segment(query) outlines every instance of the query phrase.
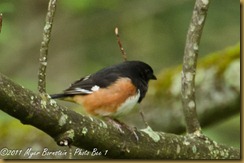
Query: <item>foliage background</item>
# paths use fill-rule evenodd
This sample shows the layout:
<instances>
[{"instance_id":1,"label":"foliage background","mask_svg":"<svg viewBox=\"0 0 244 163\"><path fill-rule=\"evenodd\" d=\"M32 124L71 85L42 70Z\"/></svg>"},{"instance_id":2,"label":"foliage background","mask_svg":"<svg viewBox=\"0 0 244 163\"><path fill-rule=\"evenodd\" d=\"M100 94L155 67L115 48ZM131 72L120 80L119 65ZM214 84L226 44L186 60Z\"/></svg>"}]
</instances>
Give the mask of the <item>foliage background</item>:
<instances>
[{"instance_id":1,"label":"foliage background","mask_svg":"<svg viewBox=\"0 0 244 163\"><path fill-rule=\"evenodd\" d=\"M56 12L49 51L49 57L47 73L47 91L50 93L56 93L66 88L70 83L79 78L106 66L121 62L122 60L120 52L114 32L114 28L118 25L123 45L127 53L129 60L142 60L150 64L154 69L157 75L163 69L181 64L187 31L192 12L194 0L177 0L173 1L165 0L71 0L59 0ZM2 32L0 35L0 72L8 76L16 82L37 93L37 79L39 51L45 17L47 8L48 0L0 0L0 10L3 14L3 23ZM199 57L202 57L207 54L234 45L240 41L240 10L239 1L222 0L220 1L212 1L210 7L201 42ZM17 120L0 111L0 126L1 130L0 135L0 148L5 147L16 149L31 147L37 150L46 147L53 149L59 149L55 142L43 133L30 126L24 126ZM210 127L202 129L205 134L217 141L239 147L240 139L240 115L236 115ZM77 109L79 106L64 102L59 102L71 108Z\"/></svg>"}]
</instances>

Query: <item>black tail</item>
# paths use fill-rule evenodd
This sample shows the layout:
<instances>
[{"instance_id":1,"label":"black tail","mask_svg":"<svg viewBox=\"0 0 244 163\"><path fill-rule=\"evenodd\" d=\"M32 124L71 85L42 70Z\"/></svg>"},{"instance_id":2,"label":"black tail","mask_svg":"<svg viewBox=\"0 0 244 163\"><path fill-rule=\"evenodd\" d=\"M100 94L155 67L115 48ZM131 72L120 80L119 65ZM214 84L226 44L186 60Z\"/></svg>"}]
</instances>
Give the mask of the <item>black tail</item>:
<instances>
[{"instance_id":1,"label":"black tail","mask_svg":"<svg viewBox=\"0 0 244 163\"><path fill-rule=\"evenodd\" d=\"M64 98L70 95L65 94L61 93L59 94L54 94L50 95L52 99L63 98Z\"/></svg>"}]
</instances>

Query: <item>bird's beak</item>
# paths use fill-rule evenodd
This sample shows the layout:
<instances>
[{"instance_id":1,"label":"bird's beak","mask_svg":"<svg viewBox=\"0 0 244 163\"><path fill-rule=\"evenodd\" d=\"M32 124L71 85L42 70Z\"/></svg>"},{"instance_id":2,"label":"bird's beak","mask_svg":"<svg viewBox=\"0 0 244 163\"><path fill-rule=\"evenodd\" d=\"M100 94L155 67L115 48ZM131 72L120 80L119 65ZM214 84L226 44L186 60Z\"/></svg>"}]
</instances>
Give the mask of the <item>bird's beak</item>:
<instances>
[{"instance_id":1,"label":"bird's beak","mask_svg":"<svg viewBox=\"0 0 244 163\"><path fill-rule=\"evenodd\" d=\"M150 79L153 80L157 80L156 76L153 74L152 75Z\"/></svg>"}]
</instances>

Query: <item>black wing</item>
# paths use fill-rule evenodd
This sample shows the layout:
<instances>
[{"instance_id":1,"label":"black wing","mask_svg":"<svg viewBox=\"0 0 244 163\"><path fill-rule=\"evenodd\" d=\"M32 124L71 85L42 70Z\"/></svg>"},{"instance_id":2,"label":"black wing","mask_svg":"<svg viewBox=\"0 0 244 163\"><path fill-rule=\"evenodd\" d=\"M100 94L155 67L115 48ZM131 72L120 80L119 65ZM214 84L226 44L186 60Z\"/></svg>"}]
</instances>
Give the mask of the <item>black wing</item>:
<instances>
[{"instance_id":1,"label":"black wing","mask_svg":"<svg viewBox=\"0 0 244 163\"><path fill-rule=\"evenodd\" d=\"M103 69L94 74L85 77L80 79L80 80L75 81L68 89L64 90L64 94L69 95L74 95L78 94L85 95L90 94L95 91L96 91L100 88L105 88L112 84L113 83L122 76L120 70L115 68L110 67L110 68Z\"/></svg>"}]
</instances>

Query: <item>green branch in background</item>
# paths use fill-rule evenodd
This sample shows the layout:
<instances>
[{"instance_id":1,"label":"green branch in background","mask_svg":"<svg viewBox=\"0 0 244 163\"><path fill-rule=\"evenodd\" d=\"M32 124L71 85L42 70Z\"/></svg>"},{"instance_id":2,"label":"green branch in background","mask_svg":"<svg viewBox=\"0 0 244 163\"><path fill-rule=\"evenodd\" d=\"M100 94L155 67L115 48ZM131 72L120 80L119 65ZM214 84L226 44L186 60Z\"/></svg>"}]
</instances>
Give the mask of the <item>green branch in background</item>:
<instances>
[{"instance_id":1,"label":"green branch in background","mask_svg":"<svg viewBox=\"0 0 244 163\"><path fill-rule=\"evenodd\" d=\"M200 58L198 62L198 68L195 82L196 90L196 99L198 107L197 112L202 127L208 126L234 115L240 113L240 71L240 44L238 44L219 51L208 54L204 58ZM149 124L158 130L180 134L185 131L185 127L180 100L181 96L181 87L180 83L181 77L180 71L182 66L178 66L169 68L162 71L158 75L158 80L151 84L148 96L148 100L141 104L146 108L154 107L156 109L150 109L150 113L145 109L147 119L149 119Z\"/></svg>"},{"instance_id":2,"label":"green branch in background","mask_svg":"<svg viewBox=\"0 0 244 163\"><path fill-rule=\"evenodd\" d=\"M1 34L2 26L2 13L0 13L0 32Z\"/></svg>"}]
</instances>

